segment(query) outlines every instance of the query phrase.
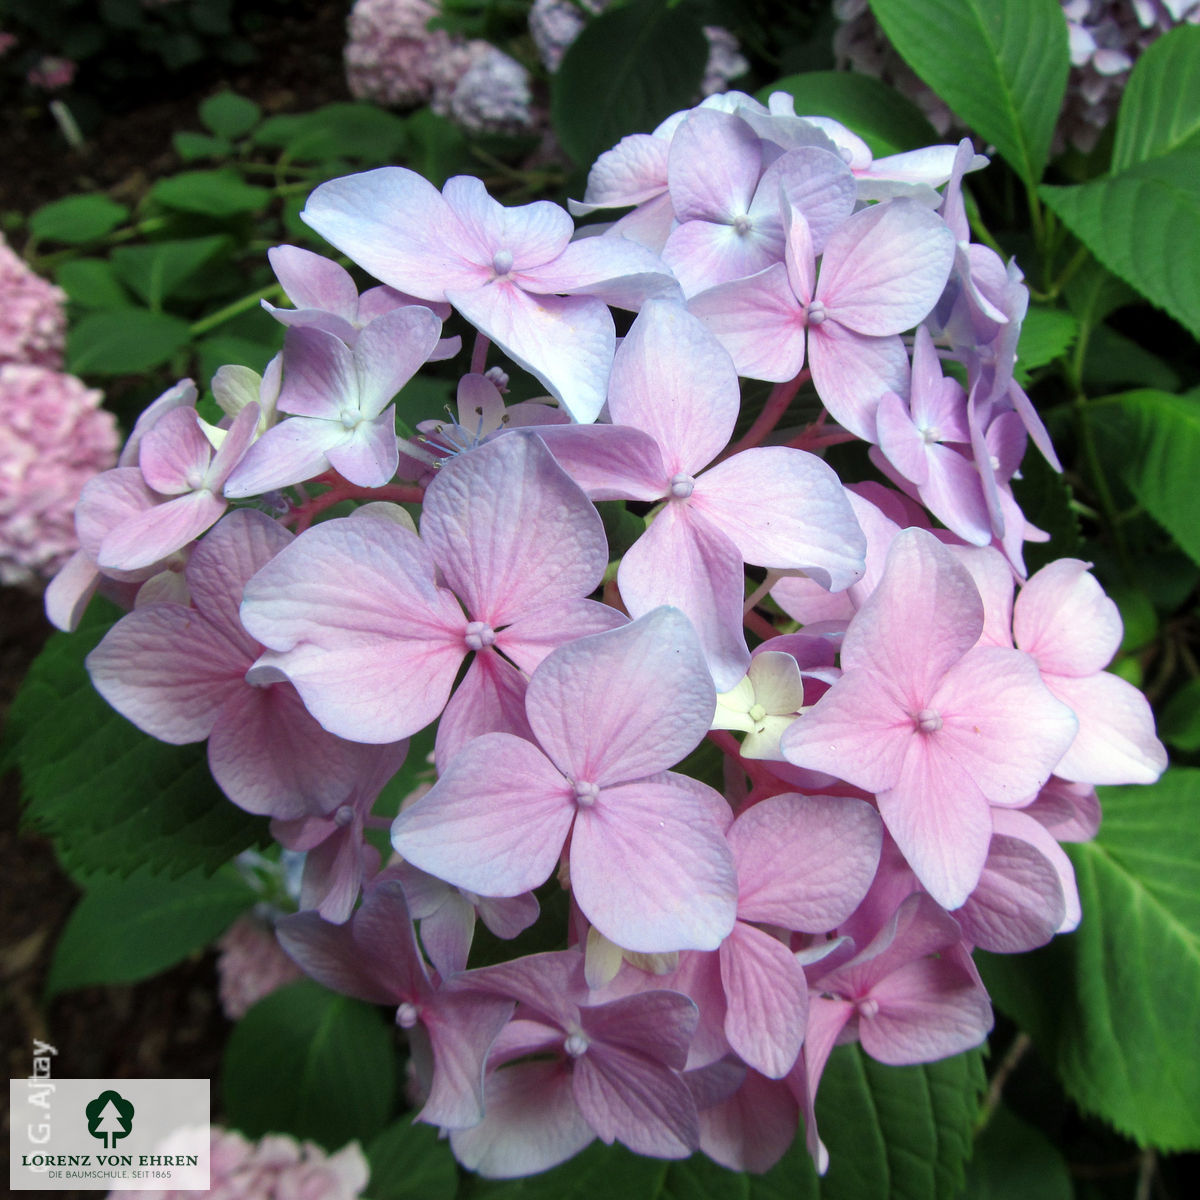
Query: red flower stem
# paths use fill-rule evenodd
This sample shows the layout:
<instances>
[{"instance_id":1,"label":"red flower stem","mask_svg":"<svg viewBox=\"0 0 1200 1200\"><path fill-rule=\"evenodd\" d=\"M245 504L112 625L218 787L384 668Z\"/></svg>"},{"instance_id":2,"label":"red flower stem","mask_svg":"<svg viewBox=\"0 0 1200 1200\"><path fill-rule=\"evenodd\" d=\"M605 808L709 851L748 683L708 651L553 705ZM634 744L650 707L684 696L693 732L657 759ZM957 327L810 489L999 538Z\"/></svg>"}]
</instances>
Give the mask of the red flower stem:
<instances>
[{"instance_id":1,"label":"red flower stem","mask_svg":"<svg viewBox=\"0 0 1200 1200\"><path fill-rule=\"evenodd\" d=\"M775 429L799 389L811 376L806 367L792 380L775 385L763 409L743 438L727 450L721 457L726 458L743 450L759 446L765 437Z\"/></svg>"},{"instance_id":2,"label":"red flower stem","mask_svg":"<svg viewBox=\"0 0 1200 1200\"><path fill-rule=\"evenodd\" d=\"M346 500L379 501L389 501L397 503L419 503L423 500L424 488L413 485L386 485L376 488L365 488L354 485L335 475L325 475L315 482L330 483L329 490L316 497L308 498L285 518L285 523L294 523L297 534L305 531L319 514Z\"/></svg>"},{"instance_id":3,"label":"red flower stem","mask_svg":"<svg viewBox=\"0 0 1200 1200\"><path fill-rule=\"evenodd\" d=\"M828 414L824 409L817 419L795 438L787 443L788 447L801 449L812 452L818 449L851 441L858 440L856 436L836 426L829 430L824 429Z\"/></svg>"},{"instance_id":4,"label":"red flower stem","mask_svg":"<svg viewBox=\"0 0 1200 1200\"><path fill-rule=\"evenodd\" d=\"M740 759L740 743L728 730L710 730L706 736L722 753L733 758Z\"/></svg>"},{"instance_id":5,"label":"red flower stem","mask_svg":"<svg viewBox=\"0 0 1200 1200\"><path fill-rule=\"evenodd\" d=\"M753 610L744 613L743 622L745 627L764 639L774 638L778 631L765 617Z\"/></svg>"}]
</instances>

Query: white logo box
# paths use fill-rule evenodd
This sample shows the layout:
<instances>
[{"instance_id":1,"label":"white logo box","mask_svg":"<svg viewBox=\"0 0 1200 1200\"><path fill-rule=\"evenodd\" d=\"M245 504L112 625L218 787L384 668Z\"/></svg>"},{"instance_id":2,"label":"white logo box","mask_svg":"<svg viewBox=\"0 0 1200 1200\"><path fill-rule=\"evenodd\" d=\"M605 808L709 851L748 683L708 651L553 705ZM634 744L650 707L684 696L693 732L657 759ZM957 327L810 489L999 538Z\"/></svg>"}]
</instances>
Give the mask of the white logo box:
<instances>
[{"instance_id":1,"label":"white logo box","mask_svg":"<svg viewBox=\"0 0 1200 1200\"><path fill-rule=\"evenodd\" d=\"M207 1190L210 1185L210 1081L205 1079L175 1080L145 1079L81 1079L33 1077L9 1080L10 1188L15 1191L94 1190Z\"/></svg>"}]
</instances>

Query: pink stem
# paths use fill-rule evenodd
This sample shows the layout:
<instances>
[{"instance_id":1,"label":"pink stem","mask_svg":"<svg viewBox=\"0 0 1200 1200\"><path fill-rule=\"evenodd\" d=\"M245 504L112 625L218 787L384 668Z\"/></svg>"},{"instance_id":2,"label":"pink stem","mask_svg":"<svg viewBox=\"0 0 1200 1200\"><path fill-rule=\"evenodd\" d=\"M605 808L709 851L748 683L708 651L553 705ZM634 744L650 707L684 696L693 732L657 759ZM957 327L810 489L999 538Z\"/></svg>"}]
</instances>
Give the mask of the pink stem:
<instances>
[{"instance_id":1,"label":"pink stem","mask_svg":"<svg viewBox=\"0 0 1200 1200\"><path fill-rule=\"evenodd\" d=\"M810 373L807 368L800 371L794 379L775 385L763 409L743 438L725 452L721 457L726 458L743 450L759 446L767 435L775 429L797 392L810 377Z\"/></svg>"},{"instance_id":2,"label":"pink stem","mask_svg":"<svg viewBox=\"0 0 1200 1200\"><path fill-rule=\"evenodd\" d=\"M330 484L329 490L315 497L308 498L285 518L286 523L295 523L295 532L299 534L308 528L316 516L344 500L387 501L398 503L419 503L423 500L424 490L421 486L387 485L376 488L364 488L351 484L335 474L330 473L315 481Z\"/></svg>"},{"instance_id":3,"label":"pink stem","mask_svg":"<svg viewBox=\"0 0 1200 1200\"><path fill-rule=\"evenodd\" d=\"M753 610L744 613L743 622L745 627L766 640L775 637L778 631L765 617Z\"/></svg>"}]
</instances>

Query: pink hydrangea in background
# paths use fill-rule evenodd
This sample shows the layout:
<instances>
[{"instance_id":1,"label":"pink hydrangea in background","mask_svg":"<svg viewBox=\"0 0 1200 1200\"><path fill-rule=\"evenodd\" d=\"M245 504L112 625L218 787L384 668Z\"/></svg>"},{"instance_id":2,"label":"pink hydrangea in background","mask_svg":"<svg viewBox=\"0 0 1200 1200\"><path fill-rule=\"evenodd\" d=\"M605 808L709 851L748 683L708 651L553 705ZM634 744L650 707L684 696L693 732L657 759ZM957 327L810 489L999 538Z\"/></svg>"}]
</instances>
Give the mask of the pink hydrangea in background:
<instances>
[{"instance_id":1,"label":"pink hydrangea in background","mask_svg":"<svg viewBox=\"0 0 1200 1200\"><path fill-rule=\"evenodd\" d=\"M31 363L0 365L0 426L6 433L0 441L0 584L30 585L55 573L77 547L73 512L83 486L91 477L115 464L119 440L115 417L100 408L102 394L70 375Z\"/></svg>"},{"instance_id":2,"label":"pink hydrangea in background","mask_svg":"<svg viewBox=\"0 0 1200 1200\"><path fill-rule=\"evenodd\" d=\"M329 1156L313 1142L300 1143L284 1135L267 1135L256 1143L248 1141L238 1133L213 1127L210 1190L113 1191L108 1200L160 1200L192 1198L199 1200L353 1200L362 1194L369 1177L369 1166L357 1141Z\"/></svg>"},{"instance_id":3,"label":"pink hydrangea in background","mask_svg":"<svg viewBox=\"0 0 1200 1200\"><path fill-rule=\"evenodd\" d=\"M522 65L486 41L464 39L427 26L440 10L426 0L356 0L348 21L348 39L344 55L349 90L357 98L387 105L407 106L430 101L434 111L473 133L512 133L531 128L533 121L529 75Z\"/></svg>"},{"instance_id":4,"label":"pink hydrangea in background","mask_svg":"<svg viewBox=\"0 0 1200 1200\"><path fill-rule=\"evenodd\" d=\"M66 297L62 290L37 276L0 236L0 365L8 363L29 363L54 368L61 367L66 325L64 308Z\"/></svg>"},{"instance_id":5,"label":"pink hydrangea in background","mask_svg":"<svg viewBox=\"0 0 1200 1200\"><path fill-rule=\"evenodd\" d=\"M286 984L303 977L299 968L282 950L269 923L250 913L238 918L217 943L219 953L217 966L221 1007L226 1017L232 1021L239 1020L257 1002Z\"/></svg>"},{"instance_id":6,"label":"pink hydrangea in background","mask_svg":"<svg viewBox=\"0 0 1200 1200\"><path fill-rule=\"evenodd\" d=\"M43 56L27 74L27 82L34 87L47 91L56 91L68 87L73 82L78 65L71 59L60 56Z\"/></svg>"},{"instance_id":7,"label":"pink hydrangea in background","mask_svg":"<svg viewBox=\"0 0 1200 1200\"><path fill-rule=\"evenodd\" d=\"M427 0L356 0L348 20L349 39L344 54L348 85L355 98L386 104L404 105L421 103L429 98L433 88L432 65L439 50L444 50L449 38L444 32L431 32L426 27L438 10Z\"/></svg>"},{"instance_id":8,"label":"pink hydrangea in background","mask_svg":"<svg viewBox=\"0 0 1200 1200\"><path fill-rule=\"evenodd\" d=\"M1070 145L1086 154L1094 147L1102 131L1114 117L1129 74L1137 58L1153 41L1180 23L1200 24L1200 0L1060 0L1067 21L1072 69L1053 144L1056 154ZM915 102L941 135L961 124L942 100L920 81L889 42L869 9L868 0L834 0L833 12L840 23L834 35L834 50L840 67L879 77Z\"/></svg>"}]
</instances>

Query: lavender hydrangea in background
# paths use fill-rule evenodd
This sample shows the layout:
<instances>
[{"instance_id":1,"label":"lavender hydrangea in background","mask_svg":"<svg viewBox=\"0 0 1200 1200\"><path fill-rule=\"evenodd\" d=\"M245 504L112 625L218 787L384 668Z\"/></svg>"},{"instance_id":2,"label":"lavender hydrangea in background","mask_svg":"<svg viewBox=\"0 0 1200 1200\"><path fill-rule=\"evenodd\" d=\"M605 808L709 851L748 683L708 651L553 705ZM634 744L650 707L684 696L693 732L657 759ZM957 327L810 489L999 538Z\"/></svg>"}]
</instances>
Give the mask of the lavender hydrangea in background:
<instances>
[{"instance_id":1,"label":"lavender hydrangea in background","mask_svg":"<svg viewBox=\"0 0 1200 1200\"><path fill-rule=\"evenodd\" d=\"M1200 24L1200 0L1060 0L1069 30L1072 71L1054 139L1054 153L1059 153L1069 145L1084 153L1090 152L1115 114L1130 71L1141 53L1160 36L1181 23ZM840 23L833 39L838 66L880 78L917 103L940 134L962 126L948 106L920 81L889 42L870 11L868 0L834 0L833 13Z\"/></svg>"},{"instance_id":2,"label":"lavender hydrangea in background","mask_svg":"<svg viewBox=\"0 0 1200 1200\"><path fill-rule=\"evenodd\" d=\"M535 123L529 74L520 63L487 42L475 40L465 46L467 63L464 71L440 71L441 76L452 76L435 88L431 106L434 112L448 117L465 130L475 133L500 133L515 134L531 129Z\"/></svg>"}]
</instances>

